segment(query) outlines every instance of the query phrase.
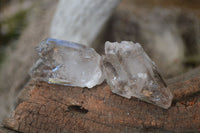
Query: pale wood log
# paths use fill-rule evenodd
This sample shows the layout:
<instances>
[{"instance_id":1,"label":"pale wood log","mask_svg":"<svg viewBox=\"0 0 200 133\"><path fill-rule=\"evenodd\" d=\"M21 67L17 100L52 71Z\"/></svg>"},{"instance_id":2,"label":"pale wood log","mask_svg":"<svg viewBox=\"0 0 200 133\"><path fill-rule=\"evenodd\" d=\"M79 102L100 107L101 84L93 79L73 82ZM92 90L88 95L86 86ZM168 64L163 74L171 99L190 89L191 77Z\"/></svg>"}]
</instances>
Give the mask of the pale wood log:
<instances>
[{"instance_id":1,"label":"pale wood log","mask_svg":"<svg viewBox=\"0 0 200 133\"><path fill-rule=\"evenodd\" d=\"M102 28L113 12L116 6L119 4L120 0L60 0L55 14L51 24L50 37L66 40L75 42L83 44L88 46L92 46L92 42L96 39L97 39L98 34L102 31ZM93 46L95 45L94 43Z\"/></svg>"}]
</instances>

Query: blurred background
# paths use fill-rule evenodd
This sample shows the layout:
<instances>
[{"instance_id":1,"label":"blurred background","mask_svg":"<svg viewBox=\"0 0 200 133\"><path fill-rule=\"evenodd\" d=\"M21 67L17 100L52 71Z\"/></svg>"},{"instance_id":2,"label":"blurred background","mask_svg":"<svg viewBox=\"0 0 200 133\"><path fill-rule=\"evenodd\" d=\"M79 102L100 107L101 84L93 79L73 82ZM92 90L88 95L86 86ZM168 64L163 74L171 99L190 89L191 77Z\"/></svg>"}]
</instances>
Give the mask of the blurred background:
<instances>
[{"instance_id":1,"label":"blurred background","mask_svg":"<svg viewBox=\"0 0 200 133\"><path fill-rule=\"evenodd\" d=\"M116 41L120 42L124 40L138 42L143 46L145 50L157 65L164 78L168 79L190 70L200 65L200 0L141 0L100 0L96 1L92 0L41 0L0 0L0 86L0 120L2 120L14 106L14 102L21 89L23 88L30 79L28 73L37 58L34 48L40 41L48 37L50 37L72 41L81 43L94 48L100 53L102 54L105 41Z\"/></svg>"}]
</instances>

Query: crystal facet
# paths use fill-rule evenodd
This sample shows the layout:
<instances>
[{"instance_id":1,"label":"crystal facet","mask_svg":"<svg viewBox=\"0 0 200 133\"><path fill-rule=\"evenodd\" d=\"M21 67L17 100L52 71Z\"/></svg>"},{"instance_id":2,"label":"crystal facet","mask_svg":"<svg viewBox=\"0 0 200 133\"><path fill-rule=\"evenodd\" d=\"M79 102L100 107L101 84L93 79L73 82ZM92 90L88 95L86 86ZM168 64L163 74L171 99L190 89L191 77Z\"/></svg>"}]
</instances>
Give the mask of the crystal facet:
<instances>
[{"instance_id":1,"label":"crystal facet","mask_svg":"<svg viewBox=\"0 0 200 133\"><path fill-rule=\"evenodd\" d=\"M105 77L108 83L111 88L111 91L119 95L127 98L131 98L133 96L145 101L151 103L155 104L166 109L170 107L172 100L172 95L170 91L167 87L163 79L157 70L155 63L152 61L144 51L140 44L127 41L122 41L121 43L113 42L115 43L107 42L105 44L105 56L103 56L103 65Z\"/></svg>"},{"instance_id":2,"label":"crystal facet","mask_svg":"<svg viewBox=\"0 0 200 133\"><path fill-rule=\"evenodd\" d=\"M94 49L86 47L86 46L71 42L60 40L48 38L40 43L36 48L36 50L39 54L40 58L37 62L33 67L31 71L31 75L33 79L41 80L46 81L50 83L72 86L86 87L91 88L96 85L102 83L104 79L100 65L101 61L101 56L97 53L96 53Z\"/></svg>"}]
</instances>

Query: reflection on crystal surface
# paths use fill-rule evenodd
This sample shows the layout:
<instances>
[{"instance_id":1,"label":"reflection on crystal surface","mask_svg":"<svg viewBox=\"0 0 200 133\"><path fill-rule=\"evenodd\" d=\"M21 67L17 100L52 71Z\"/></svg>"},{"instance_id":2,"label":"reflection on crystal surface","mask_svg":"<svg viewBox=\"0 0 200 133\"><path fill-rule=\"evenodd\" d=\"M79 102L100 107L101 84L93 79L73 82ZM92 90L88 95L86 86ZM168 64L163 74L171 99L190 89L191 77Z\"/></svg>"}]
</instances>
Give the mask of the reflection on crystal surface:
<instances>
[{"instance_id":1,"label":"reflection on crystal surface","mask_svg":"<svg viewBox=\"0 0 200 133\"><path fill-rule=\"evenodd\" d=\"M39 54L40 58L34 66L33 66L31 74L32 78L34 79L46 81L50 83L60 84L64 85L75 86L86 87L91 88L96 85L102 83L103 79L101 68L100 69L101 56L95 52L95 50L76 43L61 40L48 38L40 43L36 48L36 50Z\"/></svg>"},{"instance_id":2,"label":"reflection on crystal surface","mask_svg":"<svg viewBox=\"0 0 200 133\"><path fill-rule=\"evenodd\" d=\"M148 56L144 51L140 44L126 41L122 41L121 43L113 42L115 43L107 42L105 44L105 54L106 54L103 58L103 65L105 77L108 83L111 88L112 92L127 98L131 98L133 96L150 103L152 103L164 108L169 108L171 104L172 100L172 95L170 91L167 87L164 81L157 70L155 64Z\"/></svg>"}]
</instances>

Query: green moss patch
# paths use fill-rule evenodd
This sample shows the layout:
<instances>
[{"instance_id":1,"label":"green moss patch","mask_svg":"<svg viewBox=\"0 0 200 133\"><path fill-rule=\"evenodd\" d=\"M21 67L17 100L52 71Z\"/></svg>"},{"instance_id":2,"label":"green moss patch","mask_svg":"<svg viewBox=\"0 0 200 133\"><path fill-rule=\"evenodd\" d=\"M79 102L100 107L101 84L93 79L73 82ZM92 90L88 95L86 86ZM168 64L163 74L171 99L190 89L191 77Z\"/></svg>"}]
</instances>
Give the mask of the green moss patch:
<instances>
[{"instance_id":1,"label":"green moss patch","mask_svg":"<svg viewBox=\"0 0 200 133\"><path fill-rule=\"evenodd\" d=\"M14 15L4 20L0 21L0 64L3 61L4 57L4 49L13 41L19 38L20 35L24 28L26 27L27 23L26 19L27 13L29 11L25 10L22 10L18 12Z\"/></svg>"}]
</instances>

